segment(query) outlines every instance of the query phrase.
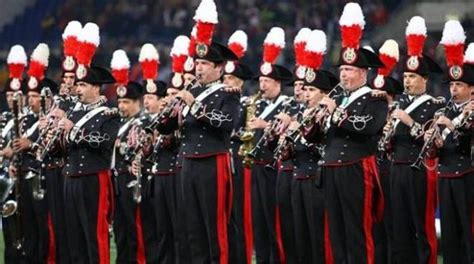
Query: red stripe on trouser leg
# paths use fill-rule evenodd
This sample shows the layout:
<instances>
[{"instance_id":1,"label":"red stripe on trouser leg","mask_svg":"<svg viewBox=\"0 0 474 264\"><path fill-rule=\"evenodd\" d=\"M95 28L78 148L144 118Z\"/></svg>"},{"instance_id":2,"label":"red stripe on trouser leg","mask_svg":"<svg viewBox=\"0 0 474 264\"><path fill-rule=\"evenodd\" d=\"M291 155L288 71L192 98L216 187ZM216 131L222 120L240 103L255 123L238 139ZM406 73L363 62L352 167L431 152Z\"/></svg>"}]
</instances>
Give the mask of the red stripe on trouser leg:
<instances>
[{"instance_id":1,"label":"red stripe on trouser leg","mask_svg":"<svg viewBox=\"0 0 474 264\"><path fill-rule=\"evenodd\" d=\"M56 263L56 256L55 237L54 230L53 228L51 214L52 213L48 212L47 219L48 233L49 241L48 254L47 259L47 263L50 264Z\"/></svg>"},{"instance_id":2,"label":"red stripe on trouser leg","mask_svg":"<svg viewBox=\"0 0 474 264\"><path fill-rule=\"evenodd\" d=\"M329 220L327 212L327 210L325 210L324 215L324 243L325 259L325 263L328 264L333 264L334 262L333 256L331 243L330 239L329 228Z\"/></svg>"},{"instance_id":3,"label":"red stripe on trouser leg","mask_svg":"<svg viewBox=\"0 0 474 264\"><path fill-rule=\"evenodd\" d=\"M243 200L244 198L243 219L244 233L245 245L247 264L252 264L253 244L253 235L252 222L251 187L251 168L244 167L244 181Z\"/></svg>"},{"instance_id":4,"label":"red stripe on trouser leg","mask_svg":"<svg viewBox=\"0 0 474 264\"><path fill-rule=\"evenodd\" d=\"M217 175L217 230L219 250L219 259L220 264L228 264L228 241L227 232L228 208L226 208L229 199L227 191L227 185L230 178L230 160L228 154L216 155Z\"/></svg>"},{"instance_id":5,"label":"red stripe on trouser leg","mask_svg":"<svg viewBox=\"0 0 474 264\"><path fill-rule=\"evenodd\" d=\"M281 264L286 263L286 258L283 246L281 230L281 222L279 210L279 208L277 205L275 212L275 230L277 242L278 251L280 262Z\"/></svg>"},{"instance_id":6,"label":"red stripe on trouser leg","mask_svg":"<svg viewBox=\"0 0 474 264\"><path fill-rule=\"evenodd\" d=\"M430 249L430 254L428 263L431 264L437 263L437 240L435 228L435 216L437 193L436 189L437 179L437 163L436 159L425 159L426 169L427 193L426 201L425 224L425 231Z\"/></svg>"},{"instance_id":7,"label":"red stripe on trouser leg","mask_svg":"<svg viewBox=\"0 0 474 264\"><path fill-rule=\"evenodd\" d=\"M97 237L99 256L99 260L101 264L109 264L110 262L109 242L108 225L107 217L109 210L109 183L110 171L105 170L98 173L99 191L98 211L97 216L97 228L96 226L97 233Z\"/></svg>"},{"instance_id":8,"label":"red stripe on trouser leg","mask_svg":"<svg viewBox=\"0 0 474 264\"><path fill-rule=\"evenodd\" d=\"M143 235L143 231L142 224L140 207L138 205L137 207L135 220L136 230L137 244L136 259L137 263L141 264L145 264L146 263L145 256L145 249Z\"/></svg>"},{"instance_id":9,"label":"red stripe on trouser leg","mask_svg":"<svg viewBox=\"0 0 474 264\"><path fill-rule=\"evenodd\" d=\"M374 264L374 247L372 233L372 226L373 222L372 215L372 205L373 201L372 199L373 183L373 179L374 165L375 159L372 157L370 157L362 160L363 169L364 193L363 224L363 228L365 237L366 247L367 260L367 264Z\"/></svg>"}]
</instances>

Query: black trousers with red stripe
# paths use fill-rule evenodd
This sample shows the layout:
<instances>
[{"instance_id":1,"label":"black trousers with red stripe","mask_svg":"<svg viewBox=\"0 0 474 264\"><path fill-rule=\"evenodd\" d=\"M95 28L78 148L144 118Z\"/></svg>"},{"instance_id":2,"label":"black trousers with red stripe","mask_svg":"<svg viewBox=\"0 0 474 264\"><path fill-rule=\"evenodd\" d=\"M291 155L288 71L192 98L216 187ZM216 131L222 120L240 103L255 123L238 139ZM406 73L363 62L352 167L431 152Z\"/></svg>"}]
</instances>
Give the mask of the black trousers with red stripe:
<instances>
[{"instance_id":1,"label":"black trousers with red stripe","mask_svg":"<svg viewBox=\"0 0 474 264\"><path fill-rule=\"evenodd\" d=\"M137 178L129 173L122 173L117 176L119 190L118 195L115 196L113 225L115 241L117 248L117 259L116 263L145 263L145 252L142 227L140 204L137 204L133 199L133 189L126 186L131 181ZM142 183L147 179L143 176ZM146 189L142 185L142 190Z\"/></svg>"},{"instance_id":2,"label":"black trousers with red stripe","mask_svg":"<svg viewBox=\"0 0 474 264\"><path fill-rule=\"evenodd\" d=\"M66 226L69 249L72 263L95 263L110 264L109 245L109 239L107 214L109 213L111 196L110 171L102 171L97 174L78 177L67 177L65 180L65 186L64 193L65 197L66 219Z\"/></svg>"},{"instance_id":3,"label":"black trousers with red stripe","mask_svg":"<svg viewBox=\"0 0 474 264\"><path fill-rule=\"evenodd\" d=\"M291 199L293 211L294 225L297 256L297 263L325 263L324 244L324 211L325 211L323 190L317 187L316 184L315 179L293 179L291 185L292 194Z\"/></svg>"},{"instance_id":4,"label":"black trousers with red stripe","mask_svg":"<svg viewBox=\"0 0 474 264\"><path fill-rule=\"evenodd\" d=\"M441 238L443 258L443 263L448 264L452 264L456 263L463 264L474 263L474 183L474 171L461 177L451 178L440 178L439 183L439 195L441 219L441 230L442 234Z\"/></svg>"},{"instance_id":5,"label":"black trousers with red stripe","mask_svg":"<svg viewBox=\"0 0 474 264\"><path fill-rule=\"evenodd\" d=\"M176 263L177 247L176 249L175 238L177 232L176 217L177 219L176 210L176 194L175 190L176 182L176 175L159 176L154 176L153 182L154 184L154 194L152 198L152 208L142 208L145 210L150 210L154 213L155 224L157 231L156 238L157 236L157 247L151 247L146 249L155 251L158 257L156 263L164 264L169 263ZM147 263L151 263L148 260Z\"/></svg>"},{"instance_id":6,"label":"black trousers with red stripe","mask_svg":"<svg viewBox=\"0 0 474 264\"><path fill-rule=\"evenodd\" d=\"M218 154L220 155L195 158L184 158L181 174L182 180L184 202L186 206L186 222L191 254L192 263L219 263L224 264L228 262L228 247L227 228L230 212L229 206L231 201L230 184L230 154Z\"/></svg>"},{"instance_id":7,"label":"black trousers with red stripe","mask_svg":"<svg viewBox=\"0 0 474 264\"><path fill-rule=\"evenodd\" d=\"M297 262L296 244L295 237L295 233L292 204L292 188L293 170L280 170L278 171L276 187L277 203L280 221L281 239L284 251L286 262L290 264Z\"/></svg>"},{"instance_id":8,"label":"black trousers with red stripe","mask_svg":"<svg viewBox=\"0 0 474 264\"><path fill-rule=\"evenodd\" d=\"M50 231L50 237L54 237L55 259L57 263L70 263L68 244L66 228L64 192L64 177L61 172L61 168L53 168L55 169L46 170L45 175L47 195L46 196L47 198L51 221L47 221L51 224L49 229Z\"/></svg>"},{"instance_id":9,"label":"black trousers with red stripe","mask_svg":"<svg viewBox=\"0 0 474 264\"><path fill-rule=\"evenodd\" d=\"M243 211L244 213L244 175L242 163L242 160L237 153L238 149L233 149L232 154L234 172L232 176L233 198L231 216L228 229L229 249L229 263L234 264L246 263L245 241L244 224Z\"/></svg>"},{"instance_id":10,"label":"black trousers with red stripe","mask_svg":"<svg viewBox=\"0 0 474 264\"><path fill-rule=\"evenodd\" d=\"M390 177L390 171L391 161L387 159L376 160L379 170L379 174L384 196L385 204L382 221L379 223L375 223L373 232L375 248L375 263L391 263L391 242L393 238L392 217L391 206Z\"/></svg>"},{"instance_id":11,"label":"black trousers with red stripe","mask_svg":"<svg viewBox=\"0 0 474 264\"><path fill-rule=\"evenodd\" d=\"M418 170L411 168L410 164L398 164L394 163L391 168L392 219L393 223L392 263L436 263L437 256L435 226L434 227L436 200L436 183L435 174L429 174L425 168Z\"/></svg>"},{"instance_id":12,"label":"black trousers with red stripe","mask_svg":"<svg viewBox=\"0 0 474 264\"><path fill-rule=\"evenodd\" d=\"M142 230L145 251L145 255L146 263L158 263L158 239L157 235L158 233L157 229L156 222L153 196L154 198L154 183L155 181L153 176L144 176L142 183L142 199L139 205L141 214Z\"/></svg>"},{"instance_id":13,"label":"black trousers with red stripe","mask_svg":"<svg viewBox=\"0 0 474 264\"><path fill-rule=\"evenodd\" d=\"M323 167L323 175L324 197L328 216L329 234L332 250L334 263L356 263L360 264L365 263L371 264L374 260L374 247L372 234L373 220L373 184L375 160L372 169L368 158L351 164L332 166L327 166Z\"/></svg>"},{"instance_id":14,"label":"black trousers with red stripe","mask_svg":"<svg viewBox=\"0 0 474 264\"><path fill-rule=\"evenodd\" d=\"M33 197L32 179L28 180L24 180L21 189L21 219L24 241L24 251L25 253L24 258L27 263L42 263L48 260L49 247L48 224L48 205L46 196L41 200L35 200Z\"/></svg>"},{"instance_id":15,"label":"black trousers with red stripe","mask_svg":"<svg viewBox=\"0 0 474 264\"><path fill-rule=\"evenodd\" d=\"M278 250L278 244L275 225L276 215L276 186L277 170L270 170L262 164L254 164L252 168L252 217L255 249L256 259L257 263L278 263L280 259L280 254Z\"/></svg>"},{"instance_id":16,"label":"black trousers with red stripe","mask_svg":"<svg viewBox=\"0 0 474 264\"><path fill-rule=\"evenodd\" d=\"M183 190L181 171L182 167L177 165L176 172L175 180L176 200L176 212L177 216L176 223L177 232L175 238L176 247L178 252L177 259L178 264L186 264L191 263L191 251L188 238L188 233L186 229L186 204L184 203Z\"/></svg>"}]
</instances>

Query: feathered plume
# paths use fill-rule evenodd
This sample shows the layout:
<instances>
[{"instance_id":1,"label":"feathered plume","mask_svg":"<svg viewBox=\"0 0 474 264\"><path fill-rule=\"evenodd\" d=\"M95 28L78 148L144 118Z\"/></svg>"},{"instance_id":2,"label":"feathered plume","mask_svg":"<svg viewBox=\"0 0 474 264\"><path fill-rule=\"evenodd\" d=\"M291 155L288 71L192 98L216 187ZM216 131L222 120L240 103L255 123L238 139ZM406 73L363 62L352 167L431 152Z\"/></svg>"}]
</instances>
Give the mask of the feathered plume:
<instances>
[{"instance_id":1,"label":"feathered plume","mask_svg":"<svg viewBox=\"0 0 474 264\"><path fill-rule=\"evenodd\" d=\"M197 31L196 26L193 26L191 33L190 38L188 49L188 56L193 57L195 54L196 41L196 37Z\"/></svg>"},{"instance_id":2,"label":"feathered plume","mask_svg":"<svg viewBox=\"0 0 474 264\"><path fill-rule=\"evenodd\" d=\"M21 80L23 72L27 64L27 57L26 53L24 49L21 45L16 45L12 46L8 54L7 58L7 62L9 70L9 78Z\"/></svg>"},{"instance_id":3,"label":"feathered plume","mask_svg":"<svg viewBox=\"0 0 474 264\"><path fill-rule=\"evenodd\" d=\"M201 44L210 45L212 40L212 37L215 26L218 22L218 17L216 5L213 0L202 0L197 9L195 14L194 19L196 23L196 42Z\"/></svg>"},{"instance_id":4,"label":"feathered plume","mask_svg":"<svg viewBox=\"0 0 474 264\"><path fill-rule=\"evenodd\" d=\"M247 49L248 43L248 39L247 35L244 31L240 30L236 30L230 37L228 41L228 48L233 51L233 52L239 59L243 57L244 56Z\"/></svg>"},{"instance_id":5,"label":"feathered plume","mask_svg":"<svg viewBox=\"0 0 474 264\"><path fill-rule=\"evenodd\" d=\"M465 63L469 64L474 65L474 43L470 43L467 48L465 52L464 59L464 63Z\"/></svg>"},{"instance_id":6,"label":"feathered plume","mask_svg":"<svg viewBox=\"0 0 474 264\"><path fill-rule=\"evenodd\" d=\"M384 66L378 69L378 74L384 76L388 76L395 66L396 64L399 60L399 48L398 44L395 40L391 39L387 40L386 40L379 50L379 57L382 62L383 62Z\"/></svg>"},{"instance_id":7,"label":"feathered plume","mask_svg":"<svg viewBox=\"0 0 474 264\"><path fill-rule=\"evenodd\" d=\"M464 48L466 37L464 30L462 26L459 21L451 20L446 22L444 27L443 32L442 38L440 43L444 46L445 53L448 67L455 66L462 66L464 62Z\"/></svg>"},{"instance_id":8,"label":"feathered plume","mask_svg":"<svg viewBox=\"0 0 474 264\"><path fill-rule=\"evenodd\" d=\"M143 79L152 81L156 79L158 74L159 62L159 55L157 50L154 45L150 44L151 43L147 43L142 46L139 56L139 61L141 65L143 73Z\"/></svg>"},{"instance_id":9,"label":"feathered plume","mask_svg":"<svg viewBox=\"0 0 474 264\"><path fill-rule=\"evenodd\" d=\"M115 51L114 52L112 57L111 64L112 74L116 80L116 83L123 86L127 84L129 80L130 61L125 51L120 49Z\"/></svg>"},{"instance_id":10,"label":"feathered plume","mask_svg":"<svg viewBox=\"0 0 474 264\"><path fill-rule=\"evenodd\" d=\"M406 36L408 56L414 56L421 57L422 55L423 49L427 34L427 29L425 24L425 20L419 16L414 16L410 20L406 29Z\"/></svg>"},{"instance_id":11,"label":"feathered plume","mask_svg":"<svg viewBox=\"0 0 474 264\"><path fill-rule=\"evenodd\" d=\"M49 57L50 53L49 48L46 44L40 43L34 50L30 58L30 63L28 71L30 78L28 82L28 86L32 89L37 88L38 84L45 76L45 72L48 66L49 62Z\"/></svg>"},{"instance_id":12,"label":"feathered plume","mask_svg":"<svg viewBox=\"0 0 474 264\"><path fill-rule=\"evenodd\" d=\"M326 36L324 32L320 30L312 30L309 36L309 39L306 45L305 50L306 57L305 60L305 66L314 70L318 70L322 64L323 60L323 57L326 52L327 48L327 43Z\"/></svg>"},{"instance_id":13,"label":"feathered plume","mask_svg":"<svg viewBox=\"0 0 474 264\"><path fill-rule=\"evenodd\" d=\"M362 37L363 30L365 26L365 21L363 13L361 8L359 4L350 2L345 5L344 9L339 21L341 33L342 43L342 48L351 48L358 49L359 47L360 40Z\"/></svg>"},{"instance_id":14,"label":"feathered plume","mask_svg":"<svg viewBox=\"0 0 474 264\"><path fill-rule=\"evenodd\" d=\"M79 65L77 71L77 75L79 79L84 78L85 68L90 66L93 57L100 43L99 27L94 23L87 23L83 28L80 33L78 38L79 42L78 49L76 53L76 58Z\"/></svg>"},{"instance_id":15,"label":"feathered plume","mask_svg":"<svg viewBox=\"0 0 474 264\"><path fill-rule=\"evenodd\" d=\"M180 34L174 41L170 54L172 61L172 71L175 73L183 73L184 71L184 64L187 58L188 54L188 48L190 40L187 36L181 35Z\"/></svg>"},{"instance_id":16,"label":"feathered plume","mask_svg":"<svg viewBox=\"0 0 474 264\"><path fill-rule=\"evenodd\" d=\"M267 35L264 41L263 56L263 61L266 63L274 64L282 50L285 46L285 34L282 28L277 27L273 27Z\"/></svg>"},{"instance_id":17,"label":"feathered plume","mask_svg":"<svg viewBox=\"0 0 474 264\"><path fill-rule=\"evenodd\" d=\"M74 69L75 65L74 57L76 54L78 49L79 43L78 37L82 30L82 26L80 22L76 21L70 21L67 25L62 35L63 40L64 52L65 59L63 63L63 68L69 71Z\"/></svg>"},{"instance_id":18,"label":"feathered plume","mask_svg":"<svg viewBox=\"0 0 474 264\"><path fill-rule=\"evenodd\" d=\"M296 65L304 65L305 53L305 47L310 37L311 32L312 31L308 28L305 27L300 29L295 37L294 42L294 49L295 59Z\"/></svg>"}]
</instances>

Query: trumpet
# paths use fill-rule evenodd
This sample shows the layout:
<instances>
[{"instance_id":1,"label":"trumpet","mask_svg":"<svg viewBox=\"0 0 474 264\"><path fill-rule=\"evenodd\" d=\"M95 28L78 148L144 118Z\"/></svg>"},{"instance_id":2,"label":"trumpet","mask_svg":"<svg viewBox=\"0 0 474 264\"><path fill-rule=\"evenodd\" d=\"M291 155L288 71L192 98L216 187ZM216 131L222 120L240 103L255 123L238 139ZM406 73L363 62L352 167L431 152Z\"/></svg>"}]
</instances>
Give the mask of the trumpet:
<instances>
[{"instance_id":1,"label":"trumpet","mask_svg":"<svg viewBox=\"0 0 474 264\"><path fill-rule=\"evenodd\" d=\"M255 145L246 155L250 157L255 160L257 156L260 152L263 146L267 145L269 140L273 134L281 134L282 130L282 122L280 119L276 118L271 121L269 128L265 130L263 135L260 138ZM283 107L281 113L288 114L289 109L292 105L292 103L296 100L292 97L290 97L287 99L282 103Z\"/></svg>"},{"instance_id":2,"label":"trumpet","mask_svg":"<svg viewBox=\"0 0 474 264\"><path fill-rule=\"evenodd\" d=\"M162 121L164 118L172 116L174 111L177 109L181 109L184 103L182 99L180 98L174 98L160 113L151 120L150 119L150 123L146 128L145 126L145 131L148 133L152 133L158 126ZM196 75L183 89L183 90L188 91L195 88L200 85L199 80L201 79L201 75Z\"/></svg>"},{"instance_id":3,"label":"trumpet","mask_svg":"<svg viewBox=\"0 0 474 264\"><path fill-rule=\"evenodd\" d=\"M452 109L453 105L453 98L451 98L446 105L446 106L441 112L437 113L435 113L435 116L431 122L431 123L428 129L432 129L434 130L430 137L424 143L421 150L416 159L411 165L411 167L415 169L420 170L426 156L429 150L433 148L434 143L435 139L439 137L441 132L441 131L440 127L436 124L437 120L442 116L446 116L447 113Z\"/></svg>"}]
</instances>

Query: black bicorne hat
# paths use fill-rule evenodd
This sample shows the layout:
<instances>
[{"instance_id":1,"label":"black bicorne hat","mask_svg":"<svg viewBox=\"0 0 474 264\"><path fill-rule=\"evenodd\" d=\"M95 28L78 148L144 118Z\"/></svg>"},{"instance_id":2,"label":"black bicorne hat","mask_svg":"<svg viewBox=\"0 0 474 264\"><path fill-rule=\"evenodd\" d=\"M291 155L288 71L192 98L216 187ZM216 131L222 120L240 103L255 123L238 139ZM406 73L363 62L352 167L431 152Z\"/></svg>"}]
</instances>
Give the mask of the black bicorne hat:
<instances>
[{"instance_id":1,"label":"black bicorne hat","mask_svg":"<svg viewBox=\"0 0 474 264\"><path fill-rule=\"evenodd\" d=\"M94 85L111 84L116 82L115 78L113 76L107 69L101 67L95 66L91 66L93 67L88 68L85 76L81 79L76 79L76 83L81 82L89 83L90 84Z\"/></svg>"},{"instance_id":2,"label":"black bicorne hat","mask_svg":"<svg viewBox=\"0 0 474 264\"><path fill-rule=\"evenodd\" d=\"M304 81L304 85L307 86L313 86L317 88L326 92L330 91L339 83L339 79L332 73L328 71L322 70L316 70L316 71L309 67L306 71L306 75Z\"/></svg>"}]
</instances>

